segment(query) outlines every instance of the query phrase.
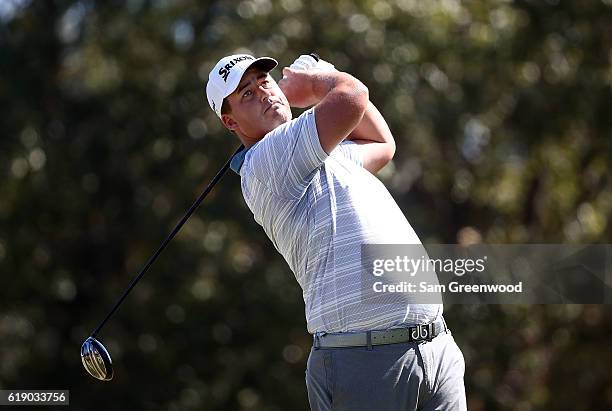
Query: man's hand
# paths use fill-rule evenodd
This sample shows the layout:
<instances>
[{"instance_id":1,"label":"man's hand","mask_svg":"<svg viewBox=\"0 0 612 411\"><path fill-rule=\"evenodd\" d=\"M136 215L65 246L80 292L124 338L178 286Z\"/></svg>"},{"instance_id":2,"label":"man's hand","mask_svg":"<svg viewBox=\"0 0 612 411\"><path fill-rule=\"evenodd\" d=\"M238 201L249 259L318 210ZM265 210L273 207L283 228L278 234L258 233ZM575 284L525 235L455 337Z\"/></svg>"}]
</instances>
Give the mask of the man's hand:
<instances>
[{"instance_id":1,"label":"man's hand","mask_svg":"<svg viewBox=\"0 0 612 411\"><path fill-rule=\"evenodd\" d=\"M313 70L296 70L289 68L283 68L283 77L278 83L279 88L281 89L287 98L291 107L304 108L317 104L320 100L314 95L313 78Z\"/></svg>"},{"instance_id":2,"label":"man's hand","mask_svg":"<svg viewBox=\"0 0 612 411\"><path fill-rule=\"evenodd\" d=\"M309 86L310 79L303 76L299 76L299 73L312 73L313 70L318 71L337 71L332 64L324 60L315 58L311 55L304 54L298 57L289 67L283 70L283 77L278 84L281 89L285 94L288 99L291 106L301 108L309 107L319 102L315 96L309 96L309 90L304 88Z\"/></svg>"}]
</instances>

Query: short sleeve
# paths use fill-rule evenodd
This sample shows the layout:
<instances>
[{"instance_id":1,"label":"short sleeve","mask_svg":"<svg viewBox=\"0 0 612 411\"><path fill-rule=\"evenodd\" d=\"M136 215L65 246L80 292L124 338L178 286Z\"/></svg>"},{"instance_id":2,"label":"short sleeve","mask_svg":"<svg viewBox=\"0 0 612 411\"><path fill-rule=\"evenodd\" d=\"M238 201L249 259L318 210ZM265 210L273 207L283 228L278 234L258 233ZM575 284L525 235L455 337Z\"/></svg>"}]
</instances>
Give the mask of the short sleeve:
<instances>
[{"instance_id":1,"label":"short sleeve","mask_svg":"<svg viewBox=\"0 0 612 411\"><path fill-rule=\"evenodd\" d=\"M273 194L288 199L300 199L313 178L316 171L323 163L328 156L321 146L316 127L314 108L311 108L295 119L278 127L269 133L247 152L244 165L246 173L250 173L271 190Z\"/></svg>"},{"instance_id":2,"label":"short sleeve","mask_svg":"<svg viewBox=\"0 0 612 411\"><path fill-rule=\"evenodd\" d=\"M331 155L334 156L339 155L356 164L361 167L363 167L363 163L362 146L350 140L346 140L341 143L332 151Z\"/></svg>"}]
</instances>

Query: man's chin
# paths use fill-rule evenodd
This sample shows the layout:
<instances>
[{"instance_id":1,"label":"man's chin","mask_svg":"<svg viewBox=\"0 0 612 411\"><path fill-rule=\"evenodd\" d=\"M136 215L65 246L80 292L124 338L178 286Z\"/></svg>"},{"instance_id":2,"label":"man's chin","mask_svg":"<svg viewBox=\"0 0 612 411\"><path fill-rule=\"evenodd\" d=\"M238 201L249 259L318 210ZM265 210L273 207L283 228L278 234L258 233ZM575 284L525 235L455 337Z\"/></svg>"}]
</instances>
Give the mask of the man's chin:
<instances>
[{"instance_id":1,"label":"man's chin","mask_svg":"<svg viewBox=\"0 0 612 411\"><path fill-rule=\"evenodd\" d=\"M292 114L290 110L280 109L276 110L275 108L271 108L267 114L271 115L273 119L272 123L273 125L273 129L291 120L292 118Z\"/></svg>"}]
</instances>

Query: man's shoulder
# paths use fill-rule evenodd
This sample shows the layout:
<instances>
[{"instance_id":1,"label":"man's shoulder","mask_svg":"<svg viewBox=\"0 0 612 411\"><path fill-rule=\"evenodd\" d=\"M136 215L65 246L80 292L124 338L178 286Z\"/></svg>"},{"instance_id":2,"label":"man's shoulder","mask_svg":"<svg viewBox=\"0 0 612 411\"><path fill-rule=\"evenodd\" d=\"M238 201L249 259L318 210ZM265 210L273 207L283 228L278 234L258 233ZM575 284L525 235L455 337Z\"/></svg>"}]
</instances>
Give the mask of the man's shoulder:
<instances>
[{"instance_id":1,"label":"man's shoulder","mask_svg":"<svg viewBox=\"0 0 612 411\"><path fill-rule=\"evenodd\" d=\"M310 183L316 170L320 167L328 156L321 147L318 137L312 109L306 111L295 119L280 125L252 146L246 155L244 170L241 175L256 179L271 189L274 194L285 198L294 200L302 198L307 187Z\"/></svg>"}]
</instances>

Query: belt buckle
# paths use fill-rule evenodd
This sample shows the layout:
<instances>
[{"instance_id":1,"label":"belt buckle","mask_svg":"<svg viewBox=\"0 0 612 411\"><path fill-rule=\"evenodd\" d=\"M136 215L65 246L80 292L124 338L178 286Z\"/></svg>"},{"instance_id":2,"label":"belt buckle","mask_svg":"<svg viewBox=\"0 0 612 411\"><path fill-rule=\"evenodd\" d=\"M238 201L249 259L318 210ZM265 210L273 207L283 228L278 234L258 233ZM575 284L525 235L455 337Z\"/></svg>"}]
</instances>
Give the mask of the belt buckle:
<instances>
[{"instance_id":1,"label":"belt buckle","mask_svg":"<svg viewBox=\"0 0 612 411\"><path fill-rule=\"evenodd\" d=\"M432 334L432 329L431 324L420 324L410 328L409 333L410 331L410 338L413 342L422 341L431 341L433 338Z\"/></svg>"}]
</instances>

